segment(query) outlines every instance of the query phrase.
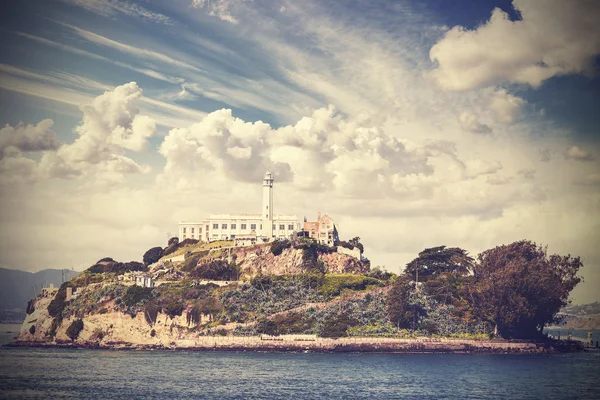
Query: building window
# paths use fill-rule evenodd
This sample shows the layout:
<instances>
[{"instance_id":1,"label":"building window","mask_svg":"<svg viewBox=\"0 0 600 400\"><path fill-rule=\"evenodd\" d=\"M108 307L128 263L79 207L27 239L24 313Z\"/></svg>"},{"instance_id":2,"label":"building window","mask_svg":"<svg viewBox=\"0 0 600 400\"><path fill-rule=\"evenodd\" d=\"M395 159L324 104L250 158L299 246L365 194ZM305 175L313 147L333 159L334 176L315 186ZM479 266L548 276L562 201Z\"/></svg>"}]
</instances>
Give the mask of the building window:
<instances>
[{"instance_id":1,"label":"building window","mask_svg":"<svg viewBox=\"0 0 600 400\"><path fill-rule=\"evenodd\" d=\"M218 224L213 224L213 229L218 229Z\"/></svg>"},{"instance_id":2,"label":"building window","mask_svg":"<svg viewBox=\"0 0 600 400\"><path fill-rule=\"evenodd\" d=\"M274 230L276 229L276 225L274 223L272 226L273 231Z\"/></svg>"},{"instance_id":3,"label":"building window","mask_svg":"<svg viewBox=\"0 0 600 400\"><path fill-rule=\"evenodd\" d=\"M198 233L201 234L202 233L202 229L200 226L198 229Z\"/></svg>"},{"instance_id":4,"label":"building window","mask_svg":"<svg viewBox=\"0 0 600 400\"><path fill-rule=\"evenodd\" d=\"M186 231L186 227L183 227L183 232L185 235Z\"/></svg>"},{"instance_id":5,"label":"building window","mask_svg":"<svg viewBox=\"0 0 600 400\"><path fill-rule=\"evenodd\" d=\"M256 230L256 224L251 224L251 230Z\"/></svg>"},{"instance_id":6,"label":"building window","mask_svg":"<svg viewBox=\"0 0 600 400\"><path fill-rule=\"evenodd\" d=\"M262 231L262 224L260 224L260 228Z\"/></svg>"},{"instance_id":7,"label":"building window","mask_svg":"<svg viewBox=\"0 0 600 400\"><path fill-rule=\"evenodd\" d=\"M291 225L288 225L288 230L293 230L294 229L293 224L289 224Z\"/></svg>"},{"instance_id":8,"label":"building window","mask_svg":"<svg viewBox=\"0 0 600 400\"><path fill-rule=\"evenodd\" d=\"M209 225L206 225L205 227L207 232L209 229Z\"/></svg>"},{"instance_id":9,"label":"building window","mask_svg":"<svg viewBox=\"0 0 600 400\"><path fill-rule=\"evenodd\" d=\"M183 235L183 239L185 240L186 239L186 235Z\"/></svg>"},{"instance_id":10,"label":"building window","mask_svg":"<svg viewBox=\"0 0 600 400\"><path fill-rule=\"evenodd\" d=\"M231 229L236 229L236 224L231 224Z\"/></svg>"},{"instance_id":11,"label":"building window","mask_svg":"<svg viewBox=\"0 0 600 400\"><path fill-rule=\"evenodd\" d=\"M285 229L285 225L284 224L280 224L279 227L280 230L284 230Z\"/></svg>"},{"instance_id":12,"label":"building window","mask_svg":"<svg viewBox=\"0 0 600 400\"><path fill-rule=\"evenodd\" d=\"M191 229L191 230L192 235L195 231L195 229L193 226Z\"/></svg>"},{"instance_id":13,"label":"building window","mask_svg":"<svg viewBox=\"0 0 600 400\"><path fill-rule=\"evenodd\" d=\"M227 229L227 224L222 224L221 227L223 229Z\"/></svg>"},{"instance_id":14,"label":"building window","mask_svg":"<svg viewBox=\"0 0 600 400\"><path fill-rule=\"evenodd\" d=\"M248 229L246 227L248 226L245 224L241 224L241 229L243 230Z\"/></svg>"},{"instance_id":15,"label":"building window","mask_svg":"<svg viewBox=\"0 0 600 400\"><path fill-rule=\"evenodd\" d=\"M191 236L191 239L195 239L195 237L193 233Z\"/></svg>"}]
</instances>

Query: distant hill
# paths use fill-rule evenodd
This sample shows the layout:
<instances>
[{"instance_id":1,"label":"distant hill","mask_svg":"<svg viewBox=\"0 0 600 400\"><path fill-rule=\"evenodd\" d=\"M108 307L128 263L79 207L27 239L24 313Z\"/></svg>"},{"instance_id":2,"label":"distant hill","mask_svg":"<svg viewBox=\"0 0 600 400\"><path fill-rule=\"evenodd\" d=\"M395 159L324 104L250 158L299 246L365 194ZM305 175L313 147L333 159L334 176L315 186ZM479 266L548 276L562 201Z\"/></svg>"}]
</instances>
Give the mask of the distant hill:
<instances>
[{"instance_id":1,"label":"distant hill","mask_svg":"<svg viewBox=\"0 0 600 400\"><path fill-rule=\"evenodd\" d=\"M28 301L37 295L40 291L42 287L46 287L51 283L59 287L63 280L63 270L65 282L73 277L77 276L80 272L69 270L48 269L33 273L24 271L0 268L0 321L4 322L9 321L22 320Z\"/></svg>"}]
</instances>

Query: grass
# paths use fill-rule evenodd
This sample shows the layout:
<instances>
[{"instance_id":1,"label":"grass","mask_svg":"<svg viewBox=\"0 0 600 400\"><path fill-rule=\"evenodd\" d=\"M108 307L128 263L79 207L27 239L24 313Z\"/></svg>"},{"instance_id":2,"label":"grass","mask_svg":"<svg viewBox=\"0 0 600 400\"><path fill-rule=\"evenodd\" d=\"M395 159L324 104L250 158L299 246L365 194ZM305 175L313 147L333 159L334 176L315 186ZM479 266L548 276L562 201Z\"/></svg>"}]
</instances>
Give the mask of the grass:
<instances>
[{"instance_id":1,"label":"grass","mask_svg":"<svg viewBox=\"0 0 600 400\"><path fill-rule=\"evenodd\" d=\"M224 241L218 241L206 243L207 242L200 242L194 245L185 246L170 254L162 258L170 258L178 256L187 253L188 251L192 253L196 253L222 247L222 248L229 247L233 246L234 242L232 241L228 241L222 240Z\"/></svg>"}]
</instances>

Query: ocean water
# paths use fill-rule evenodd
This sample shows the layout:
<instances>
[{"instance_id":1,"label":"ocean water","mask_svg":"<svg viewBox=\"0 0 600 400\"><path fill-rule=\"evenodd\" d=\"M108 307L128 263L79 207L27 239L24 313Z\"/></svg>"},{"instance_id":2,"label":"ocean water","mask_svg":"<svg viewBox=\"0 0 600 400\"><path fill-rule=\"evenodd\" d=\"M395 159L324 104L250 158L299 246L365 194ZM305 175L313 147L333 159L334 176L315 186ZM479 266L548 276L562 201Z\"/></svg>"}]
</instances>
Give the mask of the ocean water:
<instances>
[{"instance_id":1,"label":"ocean water","mask_svg":"<svg viewBox=\"0 0 600 400\"><path fill-rule=\"evenodd\" d=\"M123 351L17 348L0 348L0 399L242 399L416 399L600 399L600 352L590 352L550 355L398 354L323 354L161 351Z\"/></svg>"}]
</instances>

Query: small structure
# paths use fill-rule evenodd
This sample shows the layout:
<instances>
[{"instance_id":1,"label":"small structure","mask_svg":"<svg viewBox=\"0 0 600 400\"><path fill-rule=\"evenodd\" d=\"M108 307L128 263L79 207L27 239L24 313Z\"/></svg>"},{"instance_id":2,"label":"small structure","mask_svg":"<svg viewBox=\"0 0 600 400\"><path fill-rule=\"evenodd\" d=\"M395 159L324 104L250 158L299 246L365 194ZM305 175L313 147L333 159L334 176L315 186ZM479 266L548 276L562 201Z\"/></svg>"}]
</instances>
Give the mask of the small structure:
<instances>
[{"instance_id":1,"label":"small structure","mask_svg":"<svg viewBox=\"0 0 600 400\"><path fill-rule=\"evenodd\" d=\"M241 234L236 236L234 240L234 246L237 247L249 246L253 245L257 243L257 236L255 231L250 232L252 233L246 234Z\"/></svg>"},{"instance_id":2,"label":"small structure","mask_svg":"<svg viewBox=\"0 0 600 400\"><path fill-rule=\"evenodd\" d=\"M154 282L152 278L148 276L142 275L138 275L136 276L135 277L135 285L140 286L146 288L153 288L154 286Z\"/></svg>"},{"instance_id":3,"label":"small structure","mask_svg":"<svg viewBox=\"0 0 600 400\"><path fill-rule=\"evenodd\" d=\"M50 283L49 287L46 288L42 288L41 293L42 296L45 297L51 296L55 294L58 290L59 289L55 287L53 283Z\"/></svg>"},{"instance_id":4,"label":"small structure","mask_svg":"<svg viewBox=\"0 0 600 400\"><path fill-rule=\"evenodd\" d=\"M327 215L323 215L323 217L319 211L317 221L313 222L309 222L305 220L303 230L307 235L317 241L318 243L333 246L337 245L339 241L339 237L337 228L332 218Z\"/></svg>"},{"instance_id":5,"label":"small structure","mask_svg":"<svg viewBox=\"0 0 600 400\"><path fill-rule=\"evenodd\" d=\"M68 301L73 300L77 298L79 293L79 288L75 288L75 290L74 291L72 287L67 287L66 290L66 296L65 300Z\"/></svg>"}]
</instances>

